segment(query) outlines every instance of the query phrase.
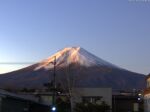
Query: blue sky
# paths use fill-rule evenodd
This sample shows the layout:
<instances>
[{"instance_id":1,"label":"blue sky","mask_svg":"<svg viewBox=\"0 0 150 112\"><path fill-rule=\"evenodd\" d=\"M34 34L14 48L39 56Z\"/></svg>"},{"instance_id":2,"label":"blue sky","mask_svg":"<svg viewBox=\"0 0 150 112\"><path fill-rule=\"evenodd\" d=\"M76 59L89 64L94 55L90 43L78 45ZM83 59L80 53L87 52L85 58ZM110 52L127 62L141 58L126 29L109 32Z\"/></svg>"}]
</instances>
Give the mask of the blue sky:
<instances>
[{"instance_id":1,"label":"blue sky","mask_svg":"<svg viewBox=\"0 0 150 112\"><path fill-rule=\"evenodd\" d=\"M150 52L149 48L150 38L150 1L122 0L0 0L0 62L37 62L43 59L48 57L64 47L73 46L80 46L99 57L112 63L132 71L147 74L150 72ZM8 65L0 64L0 73L6 72L23 67L28 65Z\"/></svg>"}]
</instances>

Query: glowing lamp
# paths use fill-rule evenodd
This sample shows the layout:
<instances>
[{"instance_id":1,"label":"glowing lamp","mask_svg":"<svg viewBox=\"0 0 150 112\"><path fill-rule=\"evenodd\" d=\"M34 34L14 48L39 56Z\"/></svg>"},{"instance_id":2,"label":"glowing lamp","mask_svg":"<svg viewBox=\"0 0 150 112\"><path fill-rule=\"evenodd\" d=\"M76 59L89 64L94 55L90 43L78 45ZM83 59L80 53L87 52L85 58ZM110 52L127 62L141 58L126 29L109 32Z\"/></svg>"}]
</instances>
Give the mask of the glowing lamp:
<instances>
[{"instance_id":1,"label":"glowing lamp","mask_svg":"<svg viewBox=\"0 0 150 112\"><path fill-rule=\"evenodd\" d=\"M52 106L51 110L53 111L51 112L56 112L56 107L54 106Z\"/></svg>"}]
</instances>

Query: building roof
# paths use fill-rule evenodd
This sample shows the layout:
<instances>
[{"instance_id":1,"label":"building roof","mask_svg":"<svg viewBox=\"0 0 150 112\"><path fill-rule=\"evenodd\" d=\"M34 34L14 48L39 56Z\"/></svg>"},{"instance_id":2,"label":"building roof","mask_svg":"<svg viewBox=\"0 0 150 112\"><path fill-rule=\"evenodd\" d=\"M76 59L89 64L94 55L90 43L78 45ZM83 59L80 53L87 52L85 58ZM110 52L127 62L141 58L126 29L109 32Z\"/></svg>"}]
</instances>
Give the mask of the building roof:
<instances>
[{"instance_id":1,"label":"building roof","mask_svg":"<svg viewBox=\"0 0 150 112\"><path fill-rule=\"evenodd\" d=\"M5 90L0 89L0 97L8 98L12 98L25 101L29 101L35 103L47 106L49 106L49 105L41 102L40 103L38 97L33 96L35 95L20 94L12 93Z\"/></svg>"},{"instance_id":2,"label":"building roof","mask_svg":"<svg viewBox=\"0 0 150 112\"><path fill-rule=\"evenodd\" d=\"M150 79L150 73L146 76L146 81L149 77Z\"/></svg>"},{"instance_id":3,"label":"building roof","mask_svg":"<svg viewBox=\"0 0 150 112\"><path fill-rule=\"evenodd\" d=\"M0 89L0 96L3 97L9 97L19 99L26 100L34 102L38 102L38 99L37 98L32 96L22 95L14 93L13 93Z\"/></svg>"}]
</instances>

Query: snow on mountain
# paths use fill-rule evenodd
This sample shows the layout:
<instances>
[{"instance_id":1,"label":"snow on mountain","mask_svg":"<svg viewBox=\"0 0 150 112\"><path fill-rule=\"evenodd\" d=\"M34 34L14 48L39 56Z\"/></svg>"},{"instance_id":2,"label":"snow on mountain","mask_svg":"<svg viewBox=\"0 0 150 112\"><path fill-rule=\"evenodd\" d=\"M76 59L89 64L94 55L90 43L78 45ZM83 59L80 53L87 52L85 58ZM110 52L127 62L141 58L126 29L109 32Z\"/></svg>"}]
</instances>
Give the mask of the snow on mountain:
<instances>
[{"instance_id":1,"label":"snow on mountain","mask_svg":"<svg viewBox=\"0 0 150 112\"><path fill-rule=\"evenodd\" d=\"M56 66L63 67L61 66L66 66L73 63L76 63L86 67L95 66L106 66L112 68L118 68L118 67L97 57L90 53L84 49L80 47L68 47L66 48L65 48L61 50L47 59L43 60L42 62L38 63L38 66L33 70L38 70L42 68L49 69L53 67L53 66L52 62L53 63L56 56Z\"/></svg>"},{"instance_id":2,"label":"snow on mountain","mask_svg":"<svg viewBox=\"0 0 150 112\"><path fill-rule=\"evenodd\" d=\"M95 56L82 48L78 47L69 47L61 50L55 54L48 58L40 62L25 68L12 72L0 75L0 88L9 88L13 89L20 88L35 88L40 89L44 88L43 84L48 83L48 82L53 80L53 63L56 56L56 82L59 83L65 87L67 87L68 79L73 80L74 84L73 86L76 87L87 87L85 88L94 87L92 88L101 87L110 87L114 89L126 90L135 88L136 89L142 89L144 88L146 84L145 79L145 75L132 72L129 71L116 66ZM71 64L71 66L68 65Z\"/></svg>"}]
</instances>

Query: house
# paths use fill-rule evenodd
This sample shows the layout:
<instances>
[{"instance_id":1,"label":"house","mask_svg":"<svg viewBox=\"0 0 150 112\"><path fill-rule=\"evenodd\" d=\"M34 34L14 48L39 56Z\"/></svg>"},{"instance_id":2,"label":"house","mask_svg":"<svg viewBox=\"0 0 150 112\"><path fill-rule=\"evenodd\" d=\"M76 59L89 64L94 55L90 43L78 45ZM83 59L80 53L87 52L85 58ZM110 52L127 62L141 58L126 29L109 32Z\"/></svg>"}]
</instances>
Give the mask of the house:
<instances>
[{"instance_id":1,"label":"house","mask_svg":"<svg viewBox=\"0 0 150 112\"><path fill-rule=\"evenodd\" d=\"M59 103L57 102L60 98L61 100L61 104L64 100L65 104L65 105L63 109L67 110L67 112L68 112L68 109L72 109L70 108L74 109L76 103L85 103L102 104L104 101L111 109L112 107L112 89L110 88L72 88L71 94L67 93L61 93L56 95L56 101L57 99L56 103ZM38 92L36 96L40 99L38 100L44 104L51 105L52 103L52 101L53 93L49 92ZM72 103L70 106L70 99ZM71 105L71 108L70 107Z\"/></svg>"},{"instance_id":2,"label":"house","mask_svg":"<svg viewBox=\"0 0 150 112\"><path fill-rule=\"evenodd\" d=\"M144 112L143 104L143 100L141 99L140 98L138 95L134 95L130 94L126 95L121 95L121 94L119 95L113 95L112 98L112 105L113 109L112 107L112 112Z\"/></svg>"},{"instance_id":3,"label":"house","mask_svg":"<svg viewBox=\"0 0 150 112\"><path fill-rule=\"evenodd\" d=\"M111 107L112 107L112 89L110 88L74 88L73 91L73 99L75 103L86 102L95 103L99 103L99 104L103 102L104 102Z\"/></svg>"},{"instance_id":4,"label":"house","mask_svg":"<svg viewBox=\"0 0 150 112\"><path fill-rule=\"evenodd\" d=\"M0 90L0 112L48 112L49 108L49 106L38 102L38 99L36 97L26 96L13 93L5 91L6 90Z\"/></svg>"},{"instance_id":5,"label":"house","mask_svg":"<svg viewBox=\"0 0 150 112\"><path fill-rule=\"evenodd\" d=\"M150 73L149 76L148 74L146 78L147 86L147 87L144 91L144 106L145 112L150 112Z\"/></svg>"}]
</instances>

